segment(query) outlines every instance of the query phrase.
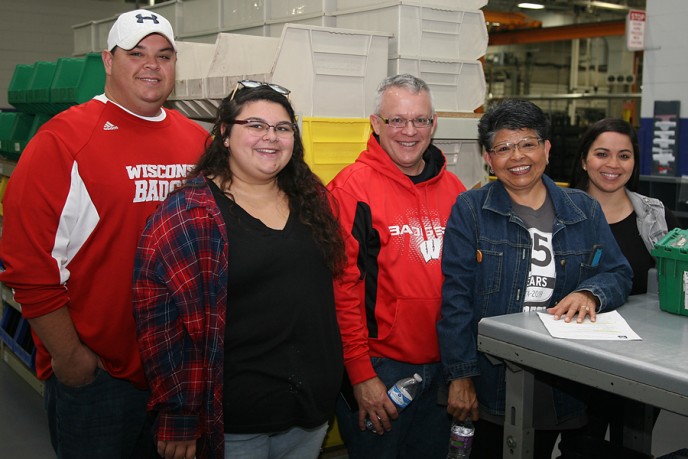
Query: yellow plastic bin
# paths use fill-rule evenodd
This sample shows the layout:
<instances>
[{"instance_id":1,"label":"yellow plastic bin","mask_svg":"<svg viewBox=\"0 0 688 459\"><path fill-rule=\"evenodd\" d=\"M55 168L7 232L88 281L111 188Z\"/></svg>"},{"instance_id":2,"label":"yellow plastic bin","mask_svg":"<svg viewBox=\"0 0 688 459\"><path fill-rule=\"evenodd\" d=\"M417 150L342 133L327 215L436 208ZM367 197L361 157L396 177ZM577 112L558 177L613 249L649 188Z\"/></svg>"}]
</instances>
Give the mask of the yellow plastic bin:
<instances>
[{"instance_id":1,"label":"yellow plastic bin","mask_svg":"<svg viewBox=\"0 0 688 459\"><path fill-rule=\"evenodd\" d=\"M353 163L362 151L366 149L367 143L372 129L368 118L334 118L304 117L302 123L302 135L305 151L305 159L311 168L326 185L339 171L348 165Z\"/></svg>"},{"instance_id":2,"label":"yellow plastic bin","mask_svg":"<svg viewBox=\"0 0 688 459\"><path fill-rule=\"evenodd\" d=\"M2 202L9 178L10 177L4 176L0 176L0 217L4 216L3 215L3 209Z\"/></svg>"}]
</instances>

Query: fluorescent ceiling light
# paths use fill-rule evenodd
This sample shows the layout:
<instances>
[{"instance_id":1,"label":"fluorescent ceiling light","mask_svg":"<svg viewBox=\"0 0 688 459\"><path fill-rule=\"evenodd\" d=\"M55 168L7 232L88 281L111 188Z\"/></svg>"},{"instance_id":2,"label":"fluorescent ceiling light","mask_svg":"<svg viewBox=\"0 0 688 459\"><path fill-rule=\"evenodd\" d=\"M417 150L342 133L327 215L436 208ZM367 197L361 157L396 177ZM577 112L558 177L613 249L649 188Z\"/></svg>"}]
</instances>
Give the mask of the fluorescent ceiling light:
<instances>
[{"instance_id":1,"label":"fluorescent ceiling light","mask_svg":"<svg viewBox=\"0 0 688 459\"><path fill-rule=\"evenodd\" d=\"M585 1L578 1L574 3L581 5L590 6L604 9L615 10L625 10L627 11L631 9L630 7L623 5L612 3L602 1L590 0Z\"/></svg>"},{"instance_id":2,"label":"fluorescent ceiling light","mask_svg":"<svg viewBox=\"0 0 688 459\"><path fill-rule=\"evenodd\" d=\"M541 4L535 3L520 3L517 5L519 8L530 9L541 9L545 8L545 6Z\"/></svg>"}]
</instances>

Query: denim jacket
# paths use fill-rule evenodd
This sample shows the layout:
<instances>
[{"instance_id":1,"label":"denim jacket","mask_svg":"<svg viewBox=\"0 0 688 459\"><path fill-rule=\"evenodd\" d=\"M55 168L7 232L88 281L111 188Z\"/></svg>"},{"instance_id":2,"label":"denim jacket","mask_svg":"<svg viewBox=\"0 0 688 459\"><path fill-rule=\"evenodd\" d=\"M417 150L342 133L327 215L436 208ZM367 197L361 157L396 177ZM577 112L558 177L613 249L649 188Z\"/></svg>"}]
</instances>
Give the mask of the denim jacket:
<instances>
[{"instance_id":1,"label":"denim jacket","mask_svg":"<svg viewBox=\"0 0 688 459\"><path fill-rule=\"evenodd\" d=\"M631 202L636 214L637 225L639 233L649 253L652 253L655 244L668 233L668 226L666 221L664 205L659 199L652 198L630 191L626 188L626 192Z\"/></svg>"},{"instance_id":2,"label":"denim jacket","mask_svg":"<svg viewBox=\"0 0 688 459\"><path fill-rule=\"evenodd\" d=\"M453 207L445 232L442 266L445 277L442 293L441 319L438 324L438 334L444 373L447 380L472 376L479 402L490 414L503 415L505 402L505 373L503 364L492 364L483 353L477 351L477 329L480 318L522 312L531 258L531 237L523 221L513 213L511 200L501 182L497 181L479 189L471 190L460 195ZM599 300L598 312L613 310L624 303L631 289L632 271L615 241L599 204L580 190L559 188L549 177L542 177L554 207L553 246L556 269L556 281L550 307L571 292L585 290L592 292ZM581 413L583 405L555 389L554 393L558 419L562 420L568 415ZM596 267L590 264L592 247L597 244L603 245L602 255Z\"/></svg>"}]
</instances>

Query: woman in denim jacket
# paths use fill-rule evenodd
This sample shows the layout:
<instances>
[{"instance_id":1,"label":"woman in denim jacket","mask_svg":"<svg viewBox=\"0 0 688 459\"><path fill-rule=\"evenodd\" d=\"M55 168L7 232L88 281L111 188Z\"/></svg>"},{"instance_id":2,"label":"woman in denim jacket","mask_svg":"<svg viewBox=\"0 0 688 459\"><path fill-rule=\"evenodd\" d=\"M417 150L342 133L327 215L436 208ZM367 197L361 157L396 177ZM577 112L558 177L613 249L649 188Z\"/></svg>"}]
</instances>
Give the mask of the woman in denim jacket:
<instances>
[{"instance_id":1,"label":"woman in denim jacket","mask_svg":"<svg viewBox=\"0 0 688 459\"><path fill-rule=\"evenodd\" d=\"M586 319L594 321L597 313L612 310L625 303L631 287L632 271L616 243L598 203L580 190L562 189L543 174L548 161L551 145L548 139L549 123L542 110L529 101L507 100L488 109L479 122L479 135L485 158L498 180L484 187L461 194L454 205L445 231L442 268L445 276L441 314L438 330L443 367L449 383L448 412L456 419L472 418L477 423L471 458L501 458L505 399L505 373L503 364L492 363L483 353L477 351L477 326L481 318L526 311L547 311L557 319L581 322ZM536 458L550 458L559 431L580 427L585 420L579 385L551 376L537 374L534 418Z\"/></svg>"}]
</instances>

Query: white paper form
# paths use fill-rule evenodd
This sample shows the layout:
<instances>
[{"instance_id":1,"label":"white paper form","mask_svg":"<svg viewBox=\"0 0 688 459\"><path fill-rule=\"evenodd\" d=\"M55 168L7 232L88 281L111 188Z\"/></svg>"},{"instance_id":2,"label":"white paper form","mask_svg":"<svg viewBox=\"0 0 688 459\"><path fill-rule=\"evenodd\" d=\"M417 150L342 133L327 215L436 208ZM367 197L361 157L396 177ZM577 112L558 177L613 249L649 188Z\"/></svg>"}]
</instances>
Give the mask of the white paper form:
<instances>
[{"instance_id":1,"label":"white paper form","mask_svg":"<svg viewBox=\"0 0 688 459\"><path fill-rule=\"evenodd\" d=\"M597 314L596 318L596 322L591 322L587 316L581 324L576 322L576 316L567 324L562 317L558 320L554 320L554 316L546 312L537 312L538 315L552 337L579 340L617 340L621 341L636 340L642 340L642 338L634 332L622 316L616 311Z\"/></svg>"}]
</instances>

